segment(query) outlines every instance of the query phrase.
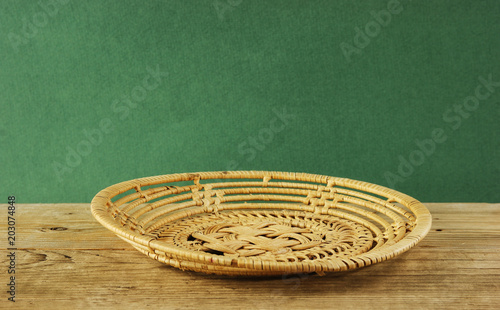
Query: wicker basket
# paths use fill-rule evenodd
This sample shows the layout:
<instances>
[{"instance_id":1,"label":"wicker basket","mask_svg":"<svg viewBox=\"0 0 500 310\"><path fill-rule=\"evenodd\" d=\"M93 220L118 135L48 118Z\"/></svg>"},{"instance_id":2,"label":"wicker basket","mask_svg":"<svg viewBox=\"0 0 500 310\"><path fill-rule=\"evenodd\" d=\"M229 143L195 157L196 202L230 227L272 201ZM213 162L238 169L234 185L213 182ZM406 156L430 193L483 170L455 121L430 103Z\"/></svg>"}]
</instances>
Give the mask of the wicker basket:
<instances>
[{"instance_id":1,"label":"wicker basket","mask_svg":"<svg viewBox=\"0 0 500 310\"><path fill-rule=\"evenodd\" d=\"M431 215L424 205L409 196L381 186L348 179L302 173L255 171L225 171L175 174L136 179L114 185L103 190L94 197L91 204L92 214L100 223L143 253L156 260L181 269L215 274L259 276L314 272L322 275L326 272L351 270L389 259L411 248L427 234L431 225Z\"/></svg>"}]
</instances>

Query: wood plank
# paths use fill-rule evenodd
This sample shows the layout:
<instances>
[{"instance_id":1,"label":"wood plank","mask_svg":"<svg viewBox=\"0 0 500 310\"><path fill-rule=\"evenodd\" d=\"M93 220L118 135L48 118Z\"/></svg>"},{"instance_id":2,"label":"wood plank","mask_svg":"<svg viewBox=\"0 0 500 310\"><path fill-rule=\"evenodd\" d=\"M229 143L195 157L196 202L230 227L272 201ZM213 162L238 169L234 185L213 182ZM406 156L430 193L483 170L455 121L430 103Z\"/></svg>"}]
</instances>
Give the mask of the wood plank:
<instances>
[{"instance_id":1,"label":"wood plank","mask_svg":"<svg viewBox=\"0 0 500 310\"><path fill-rule=\"evenodd\" d=\"M254 303L257 308L274 305L306 309L311 301L318 308L328 309L332 302L359 307L363 306L358 298L373 305L380 305L384 303L419 302L424 296L427 300L424 305L437 304L444 301L451 302L466 298L478 305L499 302L499 297L492 293L492 287L498 289L498 277L492 277L485 263L480 273L471 269L460 270L460 262L439 261L431 266L441 272L424 274L416 265L417 258L408 266L406 257L398 257L390 264L379 264L356 271L339 274L331 274L324 277L310 276L267 279L244 278L240 279L202 275L191 272L184 272L158 264L139 253L128 253L118 250L25 250L20 253L19 277L22 281L19 285L20 303L31 302L36 306L40 302L62 305L76 304L83 307L109 306L110 302L127 308L131 302L137 306L142 302L166 302L175 308L190 305L194 308L203 304L224 305L233 304L233 299L237 296L244 306ZM315 301L316 297L324 302ZM496 276L500 275L497 267Z\"/></svg>"},{"instance_id":2,"label":"wood plank","mask_svg":"<svg viewBox=\"0 0 500 310\"><path fill-rule=\"evenodd\" d=\"M500 204L427 204L434 217L432 231L417 247L389 261L350 272L328 274L323 277L306 275L290 277L262 278L234 278L185 272L164 265L146 257L102 227L92 218L88 204L33 205L18 205L17 224L19 241L17 255L17 301L13 308L57 309L62 308L81 309L96 308L131 308L158 307L166 309L287 309L329 309L333 308L360 309L400 309L409 305L414 309L494 309L500 306ZM7 295L3 293L0 308L12 308L12 303L6 301ZM7 266L6 251L3 247L0 260L1 266ZM5 235L6 226L3 221L0 225L0 233ZM7 283L7 274L3 271L2 282ZM67 229L50 229L61 226Z\"/></svg>"},{"instance_id":3,"label":"wood plank","mask_svg":"<svg viewBox=\"0 0 500 310\"><path fill-rule=\"evenodd\" d=\"M16 212L18 235L19 239L18 248L47 249L63 248L98 249L122 249L135 250L112 233L100 225L93 217L91 213L89 204L58 204L54 205L40 204L34 204L22 205L17 205L17 214Z\"/></svg>"},{"instance_id":4,"label":"wood plank","mask_svg":"<svg viewBox=\"0 0 500 310\"><path fill-rule=\"evenodd\" d=\"M89 204L59 204L55 205L39 204L17 205L17 225L20 243L18 247L25 248L68 248L98 249L102 248L111 249L126 249L135 250L99 224L91 215ZM426 239L438 232L434 237L441 236L450 237L445 234L450 233L455 234L458 229L465 239L474 238L479 231L487 231L492 232L494 236L500 234L500 204L478 204L472 209L469 204L426 204L433 215L433 231ZM0 222L0 229L5 229L6 222ZM477 212L473 209L481 207L481 212ZM473 234L468 237L467 232Z\"/></svg>"}]
</instances>

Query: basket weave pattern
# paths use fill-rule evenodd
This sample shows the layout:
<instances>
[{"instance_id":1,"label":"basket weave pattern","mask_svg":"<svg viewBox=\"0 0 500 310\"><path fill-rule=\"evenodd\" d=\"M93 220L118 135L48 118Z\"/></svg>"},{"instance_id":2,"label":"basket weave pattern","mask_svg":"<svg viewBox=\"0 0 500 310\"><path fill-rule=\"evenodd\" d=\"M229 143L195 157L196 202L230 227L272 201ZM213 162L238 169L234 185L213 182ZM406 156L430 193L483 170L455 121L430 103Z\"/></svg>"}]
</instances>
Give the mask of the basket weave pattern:
<instances>
[{"instance_id":1,"label":"basket weave pattern","mask_svg":"<svg viewBox=\"0 0 500 310\"><path fill-rule=\"evenodd\" d=\"M322 275L326 272L350 270L386 260L409 249L424 237L430 229L431 217L426 207L411 197L385 187L358 181L312 174L258 171L234 171L230 172L207 172L176 174L137 179L117 184L101 191L94 198L91 205L93 215L102 224L143 253L156 260L178 268L208 273L232 275L273 275L312 272Z\"/></svg>"}]
</instances>

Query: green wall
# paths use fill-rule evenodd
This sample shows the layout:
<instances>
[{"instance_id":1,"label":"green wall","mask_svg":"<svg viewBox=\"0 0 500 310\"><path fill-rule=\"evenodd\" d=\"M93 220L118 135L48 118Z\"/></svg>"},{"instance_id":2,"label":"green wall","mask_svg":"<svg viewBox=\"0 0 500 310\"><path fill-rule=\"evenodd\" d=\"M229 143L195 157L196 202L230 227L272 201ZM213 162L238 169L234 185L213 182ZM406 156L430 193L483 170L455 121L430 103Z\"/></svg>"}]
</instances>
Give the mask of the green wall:
<instances>
[{"instance_id":1,"label":"green wall","mask_svg":"<svg viewBox=\"0 0 500 310\"><path fill-rule=\"evenodd\" d=\"M210 0L205 1L1 0L0 5L0 161L0 199L7 203L7 195L16 195L19 203L58 202L89 202L100 189L118 182L140 177L181 172L228 170L268 170L304 172L352 178L395 188L425 202L499 202L500 56L500 1L403 0L359 1L290 1Z\"/></svg>"}]
</instances>

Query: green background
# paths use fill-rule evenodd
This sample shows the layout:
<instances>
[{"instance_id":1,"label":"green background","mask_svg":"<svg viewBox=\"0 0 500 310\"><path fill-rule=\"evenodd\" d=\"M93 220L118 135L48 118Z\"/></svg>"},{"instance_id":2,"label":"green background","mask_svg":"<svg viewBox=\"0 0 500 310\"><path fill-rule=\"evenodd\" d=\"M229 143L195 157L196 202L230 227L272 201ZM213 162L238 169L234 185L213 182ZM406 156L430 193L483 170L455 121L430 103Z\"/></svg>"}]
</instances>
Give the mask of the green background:
<instances>
[{"instance_id":1,"label":"green background","mask_svg":"<svg viewBox=\"0 0 500 310\"><path fill-rule=\"evenodd\" d=\"M500 202L499 171L500 87L496 86L471 111L463 110L465 99L474 94L480 77L500 81L500 1L420 1L400 0L399 14L392 14L378 25L371 11L387 10L392 1L252 1L248 0L164 1L43 0L39 1L1 0L0 5L0 148L0 194L5 203L8 195L16 195L19 203L56 202L89 202L99 190L115 183L140 177L181 172L229 170L271 170L304 172L351 178L392 187L425 202ZM436 130L442 129L440 143L427 144L427 154L419 153L418 141L428 141ZM143 81L158 68L162 72L161 81L147 80L150 90L144 91ZM341 46L351 45L354 50L356 38L359 48L347 58ZM284 123L276 117L284 109L289 116ZM358 31L368 32L372 37L362 38ZM133 98L127 106L126 97Z\"/></svg>"}]
</instances>

